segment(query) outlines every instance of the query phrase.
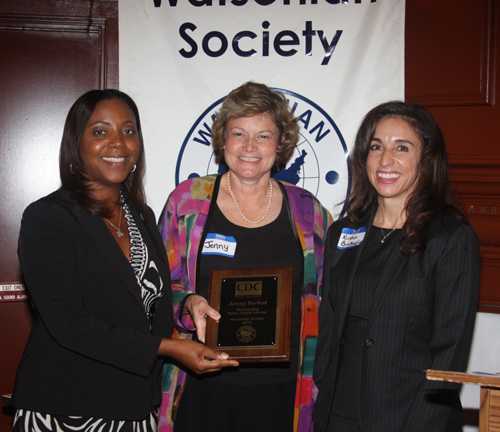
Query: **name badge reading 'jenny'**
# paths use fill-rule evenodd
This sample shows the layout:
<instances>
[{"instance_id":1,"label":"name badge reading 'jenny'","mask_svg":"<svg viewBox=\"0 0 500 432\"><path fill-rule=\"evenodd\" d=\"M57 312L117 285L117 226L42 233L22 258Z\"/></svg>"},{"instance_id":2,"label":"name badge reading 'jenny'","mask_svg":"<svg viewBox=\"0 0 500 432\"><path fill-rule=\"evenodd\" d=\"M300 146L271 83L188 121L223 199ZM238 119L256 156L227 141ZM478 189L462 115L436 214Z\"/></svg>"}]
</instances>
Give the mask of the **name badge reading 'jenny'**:
<instances>
[{"instance_id":1,"label":"name badge reading 'jenny'","mask_svg":"<svg viewBox=\"0 0 500 432\"><path fill-rule=\"evenodd\" d=\"M364 239L367 230L366 227L361 227L357 229L344 227L342 229L340 237L337 245L337 249L346 249L358 246Z\"/></svg>"},{"instance_id":2,"label":"name badge reading 'jenny'","mask_svg":"<svg viewBox=\"0 0 500 432\"><path fill-rule=\"evenodd\" d=\"M213 233L207 233L204 243L202 251L202 255L215 255L228 257L233 258L235 254L237 243L235 237L231 236L225 236L221 234Z\"/></svg>"}]
</instances>

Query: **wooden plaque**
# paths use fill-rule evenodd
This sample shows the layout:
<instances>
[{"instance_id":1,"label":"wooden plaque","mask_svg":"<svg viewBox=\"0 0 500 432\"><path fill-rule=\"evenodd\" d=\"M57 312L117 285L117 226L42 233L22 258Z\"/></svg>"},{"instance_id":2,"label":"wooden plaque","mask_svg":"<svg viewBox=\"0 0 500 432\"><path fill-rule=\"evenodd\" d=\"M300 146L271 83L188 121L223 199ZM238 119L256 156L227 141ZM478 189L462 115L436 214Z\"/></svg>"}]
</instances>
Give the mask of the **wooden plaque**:
<instances>
[{"instance_id":1,"label":"wooden plaque","mask_svg":"<svg viewBox=\"0 0 500 432\"><path fill-rule=\"evenodd\" d=\"M208 346L225 352L241 362L286 362L290 360L292 285L293 270L289 267L275 267L271 268L245 269L241 270L221 270L212 272L209 299L210 305L219 311L222 317L218 323L211 319L207 320L206 342Z\"/></svg>"}]
</instances>

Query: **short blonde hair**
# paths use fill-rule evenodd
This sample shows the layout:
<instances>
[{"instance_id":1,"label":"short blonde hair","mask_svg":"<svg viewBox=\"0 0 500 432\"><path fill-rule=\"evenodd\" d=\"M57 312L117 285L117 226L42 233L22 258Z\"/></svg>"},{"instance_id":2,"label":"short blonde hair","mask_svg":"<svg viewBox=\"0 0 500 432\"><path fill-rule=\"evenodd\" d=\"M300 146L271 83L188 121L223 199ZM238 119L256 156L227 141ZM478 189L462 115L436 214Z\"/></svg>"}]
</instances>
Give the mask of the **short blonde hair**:
<instances>
[{"instance_id":1,"label":"short blonde hair","mask_svg":"<svg viewBox=\"0 0 500 432\"><path fill-rule=\"evenodd\" d=\"M227 123L232 119L266 113L270 114L279 132L279 141L275 164L277 170L283 169L291 157L299 138L299 125L291 112L286 99L282 94L272 90L264 84L252 82L248 82L231 91L226 97L217 115L212 127L212 143L215 159L218 164L225 162L224 157L225 134Z\"/></svg>"}]
</instances>

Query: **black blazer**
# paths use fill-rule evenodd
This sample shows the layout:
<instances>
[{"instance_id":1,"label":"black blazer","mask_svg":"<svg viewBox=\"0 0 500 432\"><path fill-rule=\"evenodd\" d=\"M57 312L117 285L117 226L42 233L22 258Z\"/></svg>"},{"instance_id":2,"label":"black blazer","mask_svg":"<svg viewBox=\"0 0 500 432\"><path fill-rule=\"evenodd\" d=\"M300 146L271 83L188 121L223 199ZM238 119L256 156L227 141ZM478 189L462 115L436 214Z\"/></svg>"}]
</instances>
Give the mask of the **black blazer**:
<instances>
[{"instance_id":1,"label":"black blazer","mask_svg":"<svg viewBox=\"0 0 500 432\"><path fill-rule=\"evenodd\" d=\"M170 335L172 322L170 282L166 256L151 209L142 214L131 208L136 221L150 252L155 258L163 283L163 296L157 300L151 333L141 299L140 290L130 265L100 217L93 215L76 203L67 191L59 190L29 205L23 214L18 251L24 279L33 307L33 320L31 333L17 374L13 400L14 407L61 415L94 416L111 419L144 419L153 408L159 405L161 399L160 366L157 351L161 338Z\"/></svg>"},{"instance_id":2,"label":"black blazer","mask_svg":"<svg viewBox=\"0 0 500 432\"><path fill-rule=\"evenodd\" d=\"M428 368L459 371L465 370L471 342L479 289L479 247L477 239L471 227L456 216L447 214L434 221L428 231L426 248L423 253L407 256L395 248L381 274L375 293L374 306L369 317L368 336L365 341L361 401L361 431L368 432L461 431L461 407L457 385L426 381L424 372ZM331 226L326 244L323 300L320 307L320 327L314 377L319 393L314 412L315 432L327 432L335 387L341 337L349 307L353 280L364 243L350 249L338 250L337 245L342 227L349 226L344 219ZM349 281L343 289L329 290L332 279L342 272L348 272Z\"/></svg>"}]
</instances>

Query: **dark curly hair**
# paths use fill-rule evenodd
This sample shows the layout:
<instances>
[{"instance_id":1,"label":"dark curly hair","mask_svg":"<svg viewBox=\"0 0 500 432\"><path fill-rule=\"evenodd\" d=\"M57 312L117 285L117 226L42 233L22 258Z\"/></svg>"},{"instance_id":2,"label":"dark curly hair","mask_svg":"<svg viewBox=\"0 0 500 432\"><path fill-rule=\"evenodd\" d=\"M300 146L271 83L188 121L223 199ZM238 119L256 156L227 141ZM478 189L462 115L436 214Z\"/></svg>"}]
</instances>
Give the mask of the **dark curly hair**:
<instances>
[{"instance_id":1,"label":"dark curly hair","mask_svg":"<svg viewBox=\"0 0 500 432\"><path fill-rule=\"evenodd\" d=\"M362 122L356 136L355 144L350 156L349 161L351 166L353 183L345 211L347 218L353 223L359 223L366 214L374 211L377 207L377 193L368 178L366 165L370 144L377 126L382 119L389 117L396 117L405 120L420 138L422 145L421 156L418 167L418 175L415 188L410 195L406 205L407 218L403 230L403 236L401 242L401 252L408 254L413 254L425 248L425 234L427 226L433 217L447 209L453 211L461 218L461 212L455 204L448 179L448 163L444 139L441 130L430 112L421 106L398 101L390 101L377 106L367 113Z\"/></svg>"},{"instance_id":2,"label":"dark curly hair","mask_svg":"<svg viewBox=\"0 0 500 432\"><path fill-rule=\"evenodd\" d=\"M87 179L80 153L80 143L86 126L98 103L105 100L117 99L125 103L133 113L135 118L140 146L140 152L135 171L129 175L122 185L122 191L127 195L127 199L136 207L142 211L145 207L145 197L143 183L145 167L144 147L140 119L137 106L130 96L116 89L89 90L82 95L74 102L67 115L60 147L59 160L59 166L62 188L71 192L76 201L93 213L104 215L109 210L91 197Z\"/></svg>"},{"instance_id":3,"label":"dark curly hair","mask_svg":"<svg viewBox=\"0 0 500 432\"><path fill-rule=\"evenodd\" d=\"M226 128L228 122L232 119L266 113L271 115L279 131L280 136L274 169L278 171L284 168L291 157L298 141L299 133L299 127L296 120L291 112L286 99L282 94L275 91L263 84L252 82L248 82L231 91L225 98L221 108L218 113L212 127L212 142L216 163L224 163L224 148Z\"/></svg>"}]
</instances>

